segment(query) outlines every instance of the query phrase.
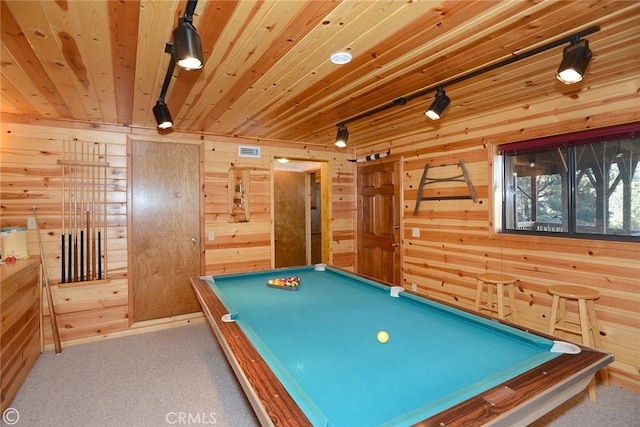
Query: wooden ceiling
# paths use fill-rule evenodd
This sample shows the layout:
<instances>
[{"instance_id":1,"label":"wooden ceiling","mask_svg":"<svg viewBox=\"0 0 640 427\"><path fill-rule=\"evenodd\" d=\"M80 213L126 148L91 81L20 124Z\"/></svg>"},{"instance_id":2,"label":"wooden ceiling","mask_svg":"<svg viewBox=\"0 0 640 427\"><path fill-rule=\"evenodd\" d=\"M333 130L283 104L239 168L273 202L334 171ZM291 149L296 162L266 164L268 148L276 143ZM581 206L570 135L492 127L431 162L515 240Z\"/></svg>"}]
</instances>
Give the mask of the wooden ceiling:
<instances>
[{"instance_id":1,"label":"wooden ceiling","mask_svg":"<svg viewBox=\"0 0 640 427\"><path fill-rule=\"evenodd\" d=\"M422 114L434 98L432 93L349 124L351 148L442 125L443 121L478 117L485 111L505 111L554 96L576 96L587 85L605 85L624 76L637 76L640 65L640 1L450 1L402 0L381 1L278 0L198 1L193 21L202 39L206 64L202 70L186 72L176 68L166 98L177 130L272 139L333 146L338 123L407 96L596 25L602 30L587 37L593 56L585 81L568 87L554 79L561 58L563 46L446 88L452 103L440 122L433 122ZM155 128L152 108L158 98L170 57L163 51L186 7L186 1L157 0L125 1L1 1L1 113L40 118ZM329 56L337 51L349 51L353 62L341 66L330 63Z\"/></svg>"}]
</instances>

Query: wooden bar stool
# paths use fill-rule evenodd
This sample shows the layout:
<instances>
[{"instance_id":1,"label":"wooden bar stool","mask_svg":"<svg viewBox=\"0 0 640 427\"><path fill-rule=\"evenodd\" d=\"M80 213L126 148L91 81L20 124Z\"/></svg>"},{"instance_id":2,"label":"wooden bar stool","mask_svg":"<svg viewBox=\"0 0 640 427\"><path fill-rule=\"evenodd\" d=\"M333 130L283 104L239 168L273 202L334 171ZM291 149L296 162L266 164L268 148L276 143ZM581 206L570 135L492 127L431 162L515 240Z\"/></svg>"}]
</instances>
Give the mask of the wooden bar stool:
<instances>
[{"instance_id":1,"label":"wooden bar stool","mask_svg":"<svg viewBox=\"0 0 640 427\"><path fill-rule=\"evenodd\" d=\"M492 313L496 313L499 319L506 320L506 316L511 315L512 322L517 322L516 304L514 285L517 279L510 275L499 273L482 273L477 276L477 290L475 302L475 311L487 310ZM509 304L508 310L505 305L505 286L508 294ZM486 300L484 302L482 298L485 285L487 288ZM494 304L494 288L497 292L497 304Z\"/></svg>"},{"instance_id":2,"label":"wooden bar stool","mask_svg":"<svg viewBox=\"0 0 640 427\"><path fill-rule=\"evenodd\" d=\"M549 335L556 335L557 331L567 332L581 336L583 345L601 349L600 332L596 316L594 301L600 297L600 293L595 290L586 287L573 285L554 285L547 288L548 293L553 297L552 301L551 314L549 322ZM567 319L567 315L566 311L567 301L573 301L577 303L578 313L577 319ZM589 395L591 401L596 401L596 385L594 376L589 385ZM608 373L605 367L600 371L603 383L609 386ZM573 326L567 326L568 323Z\"/></svg>"}]
</instances>

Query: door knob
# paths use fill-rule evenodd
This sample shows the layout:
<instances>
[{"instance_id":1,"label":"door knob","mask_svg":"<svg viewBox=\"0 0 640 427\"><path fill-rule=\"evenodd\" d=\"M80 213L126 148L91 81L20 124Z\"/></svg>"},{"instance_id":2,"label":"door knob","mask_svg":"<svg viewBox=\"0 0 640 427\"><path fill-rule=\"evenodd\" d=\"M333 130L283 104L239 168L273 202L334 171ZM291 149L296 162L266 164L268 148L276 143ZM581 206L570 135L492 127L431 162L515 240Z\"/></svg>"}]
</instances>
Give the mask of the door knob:
<instances>
[{"instance_id":1,"label":"door knob","mask_svg":"<svg viewBox=\"0 0 640 427\"><path fill-rule=\"evenodd\" d=\"M192 237L191 240L193 244L198 244L199 242L199 238L195 237Z\"/></svg>"},{"instance_id":2,"label":"door knob","mask_svg":"<svg viewBox=\"0 0 640 427\"><path fill-rule=\"evenodd\" d=\"M397 243L394 243L390 246L395 247L401 246L400 245L400 244L396 242Z\"/></svg>"}]
</instances>

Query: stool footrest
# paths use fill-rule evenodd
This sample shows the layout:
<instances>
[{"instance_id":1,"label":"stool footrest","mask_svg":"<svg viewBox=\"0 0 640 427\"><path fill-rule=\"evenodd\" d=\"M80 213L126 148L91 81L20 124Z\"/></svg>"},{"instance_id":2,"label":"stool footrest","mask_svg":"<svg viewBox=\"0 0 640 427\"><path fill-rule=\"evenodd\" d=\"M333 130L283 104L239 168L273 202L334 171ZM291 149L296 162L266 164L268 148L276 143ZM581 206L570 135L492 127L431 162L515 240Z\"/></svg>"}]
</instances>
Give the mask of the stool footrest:
<instances>
[{"instance_id":1,"label":"stool footrest","mask_svg":"<svg viewBox=\"0 0 640 427\"><path fill-rule=\"evenodd\" d=\"M580 335L583 333L581 324L576 321L564 319L560 318L553 327L553 333L557 330L568 332ZM577 326L575 327L560 326L559 323L562 322ZM589 331L593 330L594 326L593 324L589 324L587 328Z\"/></svg>"},{"instance_id":2,"label":"stool footrest","mask_svg":"<svg viewBox=\"0 0 640 427\"><path fill-rule=\"evenodd\" d=\"M499 312L498 308L493 307L495 306L485 305L483 305L479 307L478 310L486 310L497 313ZM505 316L507 316L513 313L513 310L506 309L505 312Z\"/></svg>"},{"instance_id":3,"label":"stool footrest","mask_svg":"<svg viewBox=\"0 0 640 427\"><path fill-rule=\"evenodd\" d=\"M556 326L555 325L554 330L558 330L566 332L575 333L573 334L581 335L582 331L580 329L564 327L560 326Z\"/></svg>"}]
</instances>

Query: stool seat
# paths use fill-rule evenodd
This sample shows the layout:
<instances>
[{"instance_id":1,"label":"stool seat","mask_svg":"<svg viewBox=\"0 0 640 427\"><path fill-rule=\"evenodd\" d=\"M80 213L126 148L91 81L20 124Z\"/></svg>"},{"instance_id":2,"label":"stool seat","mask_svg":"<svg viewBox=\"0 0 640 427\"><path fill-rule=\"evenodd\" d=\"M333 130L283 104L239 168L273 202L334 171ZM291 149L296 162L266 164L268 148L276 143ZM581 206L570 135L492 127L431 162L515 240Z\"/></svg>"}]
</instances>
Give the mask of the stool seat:
<instances>
[{"instance_id":1,"label":"stool seat","mask_svg":"<svg viewBox=\"0 0 640 427\"><path fill-rule=\"evenodd\" d=\"M597 291L587 287L572 285L552 285L547 288L549 294L554 295L564 298L572 299L576 300L581 299L590 299L594 300L600 298L600 293Z\"/></svg>"},{"instance_id":2,"label":"stool seat","mask_svg":"<svg viewBox=\"0 0 640 427\"><path fill-rule=\"evenodd\" d=\"M517 279L513 276L507 274L497 273L482 273L477 275L477 279L482 281L486 283L499 284L513 284Z\"/></svg>"},{"instance_id":3,"label":"stool seat","mask_svg":"<svg viewBox=\"0 0 640 427\"><path fill-rule=\"evenodd\" d=\"M475 303L475 311L485 310L497 314L498 318L505 320L507 316L511 316L511 320L517 322L517 314L515 308L516 301L515 296L514 285L517 279L513 276L501 273L484 272L477 275L477 287ZM509 310L507 310L504 297L505 290L507 291L509 303ZM487 289L485 302L482 298L485 285ZM495 305L493 295L496 289L497 302Z\"/></svg>"},{"instance_id":4,"label":"stool seat","mask_svg":"<svg viewBox=\"0 0 640 427\"><path fill-rule=\"evenodd\" d=\"M549 334L552 335L559 331L566 332L581 336L583 345L601 348L600 335L600 330L597 322L594 301L600 297L600 293L597 291L588 287L573 285L554 285L548 286L547 291L552 297L552 302L551 313L549 321ZM576 302L577 308L577 318L567 319L567 311L566 309L568 301ZM589 384L589 395L591 401L596 401L596 393L595 376ZM600 371L604 385L608 385L608 373L605 367Z\"/></svg>"}]
</instances>

